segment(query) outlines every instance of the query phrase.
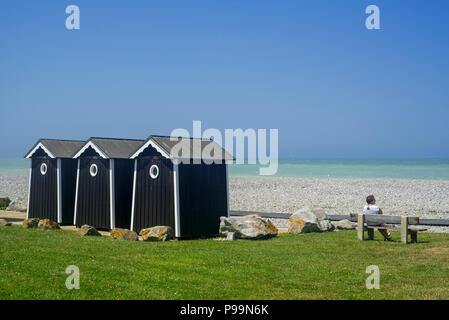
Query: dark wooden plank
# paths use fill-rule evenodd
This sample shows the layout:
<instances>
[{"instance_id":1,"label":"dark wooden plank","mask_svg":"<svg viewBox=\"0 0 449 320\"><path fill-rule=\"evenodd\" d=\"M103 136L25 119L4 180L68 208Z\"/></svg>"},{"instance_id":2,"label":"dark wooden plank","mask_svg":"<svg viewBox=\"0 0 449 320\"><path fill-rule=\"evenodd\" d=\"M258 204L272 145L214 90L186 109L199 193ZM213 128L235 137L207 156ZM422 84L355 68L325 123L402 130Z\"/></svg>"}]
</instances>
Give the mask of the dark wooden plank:
<instances>
[{"instance_id":1,"label":"dark wooden plank","mask_svg":"<svg viewBox=\"0 0 449 320\"><path fill-rule=\"evenodd\" d=\"M420 219L420 225L438 226L449 226L449 219Z\"/></svg>"},{"instance_id":2,"label":"dark wooden plank","mask_svg":"<svg viewBox=\"0 0 449 320\"><path fill-rule=\"evenodd\" d=\"M74 216L75 195L76 189L77 164L77 160L73 159L62 159L61 162L61 172L62 207L62 224L72 225Z\"/></svg>"},{"instance_id":3,"label":"dark wooden plank","mask_svg":"<svg viewBox=\"0 0 449 320\"><path fill-rule=\"evenodd\" d=\"M134 221L133 230L139 233L142 229L161 225L169 226L175 229L174 210L174 200L173 166L170 160L165 159L161 156L150 156L139 156L137 160L136 191ZM157 165L159 168L159 176L155 179L151 178L149 172L151 165Z\"/></svg>"},{"instance_id":4,"label":"dark wooden plank","mask_svg":"<svg viewBox=\"0 0 449 320\"><path fill-rule=\"evenodd\" d=\"M292 214L276 213L259 212L239 211L230 211L230 215L233 216L241 216L252 215L256 214L262 217L267 218L271 218L288 219L291 215Z\"/></svg>"},{"instance_id":5,"label":"dark wooden plank","mask_svg":"<svg viewBox=\"0 0 449 320\"><path fill-rule=\"evenodd\" d=\"M89 157L80 159L80 173L78 185L77 217L76 226L80 226L87 224L99 229L110 229L110 190L109 167L109 160ZM92 164L96 164L98 168L98 174L93 178L90 174L90 167Z\"/></svg>"},{"instance_id":6,"label":"dark wooden plank","mask_svg":"<svg viewBox=\"0 0 449 320\"><path fill-rule=\"evenodd\" d=\"M31 184L30 199L29 218L49 219L55 221L58 219L57 214L57 160L46 157L33 157L32 162ZM47 171L45 175L41 174L40 169L41 165L45 163L47 166Z\"/></svg>"},{"instance_id":7,"label":"dark wooden plank","mask_svg":"<svg viewBox=\"0 0 449 320\"><path fill-rule=\"evenodd\" d=\"M208 165L204 164L180 164L179 169L180 225L181 237L213 236L219 233L220 216L227 216L227 205L226 164L212 164Z\"/></svg>"},{"instance_id":8,"label":"dark wooden plank","mask_svg":"<svg viewBox=\"0 0 449 320\"><path fill-rule=\"evenodd\" d=\"M277 213L262 212L240 211L230 211L231 216L241 216L257 214L258 215L265 218L269 218L288 219L291 214ZM419 225L434 226L449 226L449 219L437 219L419 218ZM357 222L357 215L352 216L348 215L328 215L329 219L332 221L349 220L353 222ZM383 217L391 217L386 215L380 215ZM400 223L400 216L397 222ZM392 222L384 221L390 223Z\"/></svg>"},{"instance_id":9,"label":"dark wooden plank","mask_svg":"<svg viewBox=\"0 0 449 320\"><path fill-rule=\"evenodd\" d=\"M397 224L401 224L401 217L399 216L376 215L374 215L376 214L366 214L365 217L365 221L368 223L380 223ZM419 217L408 217L408 223L411 225L415 225L419 224ZM350 214L351 218L357 218L358 214Z\"/></svg>"}]
</instances>

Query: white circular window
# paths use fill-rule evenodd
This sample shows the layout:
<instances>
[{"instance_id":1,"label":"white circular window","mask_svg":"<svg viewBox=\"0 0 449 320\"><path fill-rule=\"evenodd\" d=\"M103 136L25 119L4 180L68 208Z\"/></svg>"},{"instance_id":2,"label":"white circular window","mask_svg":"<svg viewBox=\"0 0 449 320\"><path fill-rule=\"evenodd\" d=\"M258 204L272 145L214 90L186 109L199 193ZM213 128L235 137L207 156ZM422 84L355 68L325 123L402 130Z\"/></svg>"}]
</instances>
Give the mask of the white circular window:
<instances>
[{"instance_id":1,"label":"white circular window","mask_svg":"<svg viewBox=\"0 0 449 320\"><path fill-rule=\"evenodd\" d=\"M96 176L98 172L98 168L96 164L92 164L90 167L90 174L93 178L94 177Z\"/></svg>"},{"instance_id":2,"label":"white circular window","mask_svg":"<svg viewBox=\"0 0 449 320\"><path fill-rule=\"evenodd\" d=\"M47 172L47 165L44 163L42 163L40 167L40 171L42 175L45 175Z\"/></svg>"},{"instance_id":3,"label":"white circular window","mask_svg":"<svg viewBox=\"0 0 449 320\"><path fill-rule=\"evenodd\" d=\"M159 173L159 169L157 165L152 165L150 168L149 173L152 179L156 179L158 177Z\"/></svg>"}]
</instances>

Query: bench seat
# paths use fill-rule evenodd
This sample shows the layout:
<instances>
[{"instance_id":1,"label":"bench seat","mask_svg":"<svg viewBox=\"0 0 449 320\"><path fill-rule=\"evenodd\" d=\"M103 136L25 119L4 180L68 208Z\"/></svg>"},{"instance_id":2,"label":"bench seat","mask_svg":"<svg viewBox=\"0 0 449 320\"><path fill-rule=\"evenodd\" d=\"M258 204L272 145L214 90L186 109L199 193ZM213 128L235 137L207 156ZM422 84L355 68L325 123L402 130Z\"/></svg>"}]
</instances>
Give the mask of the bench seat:
<instances>
[{"instance_id":1,"label":"bench seat","mask_svg":"<svg viewBox=\"0 0 449 320\"><path fill-rule=\"evenodd\" d=\"M379 224L384 217L379 216L375 217L372 215L359 214L358 217L358 228L357 226L359 240L374 240L374 230L396 230L401 232L401 243L409 243L408 239L408 235L410 235L411 243L418 243L418 232L427 230L426 228L418 227L419 222L419 218L415 217L389 217L392 218L400 218L400 225L396 224ZM367 239L365 239L365 231L367 231L368 235ZM415 226L408 226L410 222ZM365 220L368 215L369 221Z\"/></svg>"}]
</instances>

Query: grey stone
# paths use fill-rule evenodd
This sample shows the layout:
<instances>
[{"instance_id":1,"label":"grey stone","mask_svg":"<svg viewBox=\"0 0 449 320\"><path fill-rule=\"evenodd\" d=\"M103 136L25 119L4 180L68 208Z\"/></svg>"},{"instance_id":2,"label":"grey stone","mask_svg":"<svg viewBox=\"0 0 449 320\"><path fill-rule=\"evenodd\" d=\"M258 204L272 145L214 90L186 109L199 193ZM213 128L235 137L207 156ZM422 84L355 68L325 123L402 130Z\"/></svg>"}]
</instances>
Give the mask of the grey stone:
<instances>
[{"instance_id":1,"label":"grey stone","mask_svg":"<svg viewBox=\"0 0 449 320\"><path fill-rule=\"evenodd\" d=\"M127 240L136 241L138 240L138 236L136 232L126 229L119 228L115 228L110 231L110 235L113 239L114 238L122 240Z\"/></svg>"},{"instance_id":2,"label":"grey stone","mask_svg":"<svg viewBox=\"0 0 449 320\"><path fill-rule=\"evenodd\" d=\"M40 220L37 218L32 218L30 219L25 219L22 224L24 228L37 228Z\"/></svg>"},{"instance_id":3,"label":"grey stone","mask_svg":"<svg viewBox=\"0 0 449 320\"><path fill-rule=\"evenodd\" d=\"M269 219L265 220L257 215L247 215L249 216L237 217L221 217L220 228L219 233L227 238L229 233L234 233L235 238L244 239L265 239L270 238L276 236L278 232L277 228L273 225Z\"/></svg>"},{"instance_id":4,"label":"grey stone","mask_svg":"<svg viewBox=\"0 0 449 320\"><path fill-rule=\"evenodd\" d=\"M0 226L11 226L11 223L7 221L4 219L0 219Z\"/></svg>"},{"instance_id":5,"label":"grey stone","mask_svg":"<svg viewBox=\"0 0 449 320\"><path fill-rule=\"evenodd\" d=\"M0 207L7 208L11 202L11 200L7 197L0 197Z\"/></svg>"},{"instance_id":6,"label":"grey stone","mask_svg":"<svg viewBox=\"0 0 449 320\"><path fill-rule=\"evenodd\" d=\"M171 239L173 235L173 229L169 226L156 226L151 228L143 229L140 231L140 235L143 241L167 241Z\"/></svg>"},{"instance_id":7,"label":"grey stone","mask_svg":"<svg viewBox=\"0 0 449 320\"><path fill-rule=\"evenodd\" d=\"M235 239L235 233L233 232L228 232L227 235L226 240L230 241L234 241Z\"/></svg>"},{"instance_id":8,"label":"grey stone","mask_svg":"<svg viewBox=\"0 0 449 320\"><path fill-rule=\"evenodd\" d=\"M25 212L27 211L27 200L24 198L17 198L10 203L6 210L6 211Z\"/></svg>"},{"instance_id":9,"label":"grey stone","mask_svg":"<svg viewBox=\"0 0 449 320\"><path fill-rule=\"evenodd\" d=\"M49 219L41 219L38 224L38 228L40 229L47 230L58 230L60 229L60 225L56 222L53 221Z\"/></svg>"},{"instance_id":10,"label":"grey stone","mask_svg":"<svg viewBox=\"0 0 449 320\"><path fill-rule=\"evenodd\" d=\"M100 232L95 228L91 226L87 225L83 225L82 227L77 230L78 233L83 236L101 236Z\"/></svg>"},{"instance_id":11,"label":"grey stone","mask_svg":"<svg viewBox=\"0 0 449 320\"><path fill-rule=\"evenodd\" d=\"M357 224L350 221L346 219L338 221L333 221L332 223L334 226L336 230L351 230L356 229L356 226Z\"/></svg>"},{"instance_id":12,"label":"grey stone","mask_svg":"<svg viewBox=\"0 0 449 320\"><path fill-rule=\"evenodd\" d=\"M334 227L328 218L327 214L323 210L319 209L312 210L308 207L304 207L293 214L289 219L289 225L288 232L292 234L330 231L334 230Z\"/></svg>"}]
</instances>

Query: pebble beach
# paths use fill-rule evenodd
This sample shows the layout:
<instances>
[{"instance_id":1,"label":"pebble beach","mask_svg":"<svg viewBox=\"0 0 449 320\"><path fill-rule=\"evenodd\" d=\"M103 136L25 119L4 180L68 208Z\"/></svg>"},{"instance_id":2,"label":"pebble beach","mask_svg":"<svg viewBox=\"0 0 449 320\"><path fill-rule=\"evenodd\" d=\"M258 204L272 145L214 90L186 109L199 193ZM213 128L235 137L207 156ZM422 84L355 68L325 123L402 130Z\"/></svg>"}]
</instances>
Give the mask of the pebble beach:
<instances>
[{"instance_id":1,"label":"pebble beach","mask_svg":"<svg viewBox=\"0 0 449 320\"><path fill-rule=\"evenodd\" d=\"M365 203L366 196L373 193L376 197L377 203L387 215L399 215L418 216L424 218L436 218L449 219L449 180L374 179L320 178L230 177L230 187L229 185L231 210L281 213L285 213L287 217L297 210L305 206L324 209L328 214L339 214L344 215L361 212ZM0 175L0 197L6 196L13 200L19 197L27 198L28 188L28 175ZM440 231L448 232L449 228L431 228Z\"/></svg>"}]
</instances>

